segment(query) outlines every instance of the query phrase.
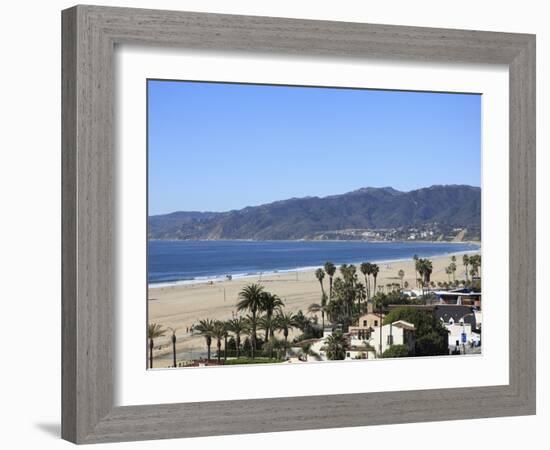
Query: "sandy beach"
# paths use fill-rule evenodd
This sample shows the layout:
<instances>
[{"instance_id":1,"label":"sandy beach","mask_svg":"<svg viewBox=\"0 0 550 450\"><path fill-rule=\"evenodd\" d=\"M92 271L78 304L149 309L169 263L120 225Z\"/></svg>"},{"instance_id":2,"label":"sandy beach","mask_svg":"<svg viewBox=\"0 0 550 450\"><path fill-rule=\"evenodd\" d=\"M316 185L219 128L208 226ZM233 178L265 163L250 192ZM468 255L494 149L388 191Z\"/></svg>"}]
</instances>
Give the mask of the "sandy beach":
<instances>
[{"instance_id":1,"label":"sandy beach","mask_svg":"<svg viewBox=\"0 0 550 450\"><path fill-rule=\"evenodd\" d=\"M187 329L203 319L224 320L232 318L233 314L237 314L236 305L239 293L245 285L252 283L260 283L269 291L279 296L285 303L285 310L296 313L300 309L306 314L310 303L319 303L321 295L320 286L313 270L293 272L279 273L266 275L209 282L202 282L149 288L148 313L150 323L157 323L166 328L176 329L176 352L198 356L205 351L204 337L187 333ZM402 269L405 273L404 281L408 282L410 287L415 288L414 260L409 260L378 263L380 270L377 281L378 286L400 282L398 271ZM171 350L170 335L155 339L155 349L154 353L155 367L166 367L171 365ZM431 278L435 283L449 281L445 269L450 263L451 255L430 258L433 264L433 272ZM465 279L464 267L462 263L463 252L457 255L457 266L456 279ZM324 278L325 289L328 289L328 277ZM362 273L358 272L359 277L364 282ZM470 254L478 252L464 252Z\"/></svg>"}]
</instances>

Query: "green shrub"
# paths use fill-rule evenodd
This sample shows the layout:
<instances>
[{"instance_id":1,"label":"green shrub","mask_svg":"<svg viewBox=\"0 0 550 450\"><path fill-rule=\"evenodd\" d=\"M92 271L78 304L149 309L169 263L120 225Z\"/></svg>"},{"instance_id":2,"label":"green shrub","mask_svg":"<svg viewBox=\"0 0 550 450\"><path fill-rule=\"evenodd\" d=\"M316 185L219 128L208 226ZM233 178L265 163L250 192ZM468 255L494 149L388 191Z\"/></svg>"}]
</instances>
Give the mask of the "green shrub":
<instances>
[{"instance_id":1,"label":"green shrub","mask_svg":"<svg viewBox=\"0 0 550 450\"><path fill-rule=\"evenodd\" d=\"M389 348L383 352L382 357L385 358L392 358L405 357L410 356L408 348L404 345L394 345Z\"/></svg>"}]
</instances>

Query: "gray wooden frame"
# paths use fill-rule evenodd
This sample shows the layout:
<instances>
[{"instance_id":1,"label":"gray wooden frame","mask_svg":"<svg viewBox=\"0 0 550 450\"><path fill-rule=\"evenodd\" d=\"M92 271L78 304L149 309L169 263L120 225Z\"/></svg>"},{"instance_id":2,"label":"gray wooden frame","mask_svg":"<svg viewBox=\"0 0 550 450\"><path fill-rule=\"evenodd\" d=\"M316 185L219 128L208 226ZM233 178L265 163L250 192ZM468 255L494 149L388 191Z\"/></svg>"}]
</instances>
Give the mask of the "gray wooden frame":
<instances>
[{"instance_id":1,"label":"gray wooden frame","mask_svg":"<svg viewBox=\"0 0 550 450\"><path fill-rule=\"evenodd\" d=\"M535 414L535 39L533 35L320 21L87 6L76 6L62 12L62 205L63 209L62 284L62 438L78 443L87 443L342 427L382 424ZM114 46L120 42L200 49L363 58L367 57L494 64L505 64L509 67L510 97L510 343L510 385L484 387L268 399L114 407L112 353L114 296L113 227L114 206L113 182L113 58Z\"/></svg>"}]
</instances>

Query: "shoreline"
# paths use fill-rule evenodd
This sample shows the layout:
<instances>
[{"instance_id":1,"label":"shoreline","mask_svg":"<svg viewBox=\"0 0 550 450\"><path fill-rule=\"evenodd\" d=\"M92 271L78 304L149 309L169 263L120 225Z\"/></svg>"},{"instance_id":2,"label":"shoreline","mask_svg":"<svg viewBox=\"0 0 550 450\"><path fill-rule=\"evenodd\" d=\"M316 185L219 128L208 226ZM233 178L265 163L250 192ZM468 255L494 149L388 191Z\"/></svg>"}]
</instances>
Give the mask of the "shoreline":
<instances>
[{"instance_id":1,"label":"shoreline","mask_svg":"<svg viewBox=\"0 0 550 450\"><path fill-rule=\"evenodd\" d=\"M340 242L351 243L363 243L382 244L387 243L420 244L424 243L429 244L464 244L481 245L481 241L456 241L424 240L410 241L412 240L398 240L392 241L357 239L261 239L209 239L166 239L148 238L147 241L162 242L327 242L336 243Z\"/></svg>"},{"instance_id":2,"label":"shoreline","mask_svg":"<svg viewBox=\"0 0 550 450\"><path fill-rule=\"evenodd\" d=\"M212 284L229 281L227 277L229 275L235 280L246 279L266 275L292 274L298 272L304 272L313 271L320 267L323 267L324 263L318 265L279 269L272 269L264 271L259 271L248 272L243 274L239 273L235 274L219 274L208 276L202 276L190 279L186 279L180 280L148 283L148 289L166 288L171 287L192 285L201 284ZM481 252L481 243L466 243L470 245L477 245L478 249L470 249L461 251L445 253L429 256L423 258L431 258L448 257L466 254L475 254ZM411 260L412 256L403 258L376 260L371 260L368 262L379 264L386 264L397 263ZM350 262L332 262L337 266L344 264L353 264L357 266L364 261ZM464 242L454 244L465 244ZM346 241L350 243L355 241Z\"/></svg>"}]
</instances>

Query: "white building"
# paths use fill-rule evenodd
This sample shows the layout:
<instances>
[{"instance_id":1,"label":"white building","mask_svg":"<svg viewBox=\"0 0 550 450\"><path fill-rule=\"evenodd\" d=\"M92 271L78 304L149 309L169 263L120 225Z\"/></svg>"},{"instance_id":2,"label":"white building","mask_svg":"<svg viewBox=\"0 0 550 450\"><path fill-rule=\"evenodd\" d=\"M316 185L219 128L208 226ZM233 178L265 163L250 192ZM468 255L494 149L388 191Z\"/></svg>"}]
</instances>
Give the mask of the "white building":
<instances>
[{"instance_id":1,"label":"white building","mask_svg":"<svg viewBox=\"0 0 550 450\"><path fill-rule=\"evenodd\" d=\"M382 326L377 326L373 327L368 336L364 336L358 333L350 332L350 341L351 349L367 345L375 350L378 356L393 345L404 345L408 348L410 353L413 354L415 346L415 329L414 324L401 320ZM350 331L353 329L350 326Z\"/></svg>"},{"instance_id":2,"label":"white building","mask_svg":"<svg viewBox=\"0 0 550 450\"><path fill-rule=\"evenodd\" d=\"M444 324L445 328L449 331L449 348L454 349L458 346L464 345L469 346L473 343L478 346L480 342L480 334L472 331L472 325L469 323L464 323L464 321L458 322L455 323L452 318L449 323ZM462 334L466 335L465 336L465 342L463 342Z\"/></svg>"},{"instance_id":3,"label":"white building","mask_svg":"<svg viewBox=\"0 0 550 450\"><path fill-rule=\"evenodd\" d=\"M414 325L402 320L400 320L387 325L370 327L366 328L362 327L350 327L350 331L344 335L346 336L348 343L345 360L360 359L372 359L380 357L380 330L382 330L382 353L393 345L403 345L407 347L411 355L414 355L415 341L415 329ZM309 362L314 361L328 361L325 349L327 338L332 335L332 330L325 329L322 338L301 342L299 348L298 346L290 348L290 354L294 356L299 355L304 360ZM307 355L303 353L302 348L303 344L310 344L309 352ZM369 323L368 319L375 320L374 316L365 319L367 324Z\"/></svg>"}]
</instances>

